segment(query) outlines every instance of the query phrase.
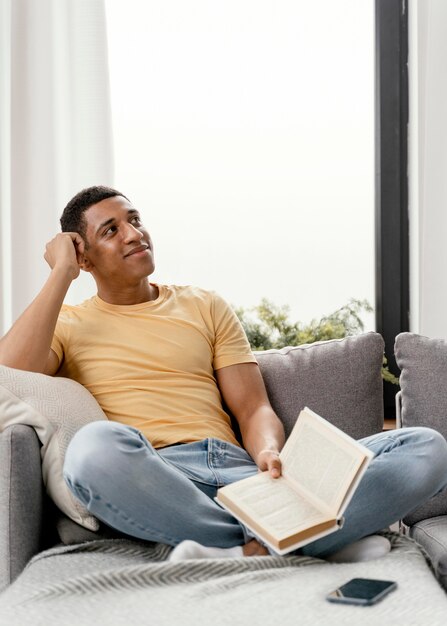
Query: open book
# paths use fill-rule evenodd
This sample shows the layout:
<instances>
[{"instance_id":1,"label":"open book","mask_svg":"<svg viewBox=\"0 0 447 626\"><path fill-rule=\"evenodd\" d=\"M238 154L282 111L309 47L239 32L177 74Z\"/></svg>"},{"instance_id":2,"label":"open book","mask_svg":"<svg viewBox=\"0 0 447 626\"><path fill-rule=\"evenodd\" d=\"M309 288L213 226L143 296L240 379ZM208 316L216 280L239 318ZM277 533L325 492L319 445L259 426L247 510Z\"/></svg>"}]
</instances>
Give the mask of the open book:
<instances>
[{"instance_id":1,"label":"open book","mask_svg":"<svg viewBox=\"0 0 447 626\"><path fill-rule=\"evenodd\" d=\"M337 530L342 526L344 512L374 454L342 431L306 407L301 413L288 439L279 456L282 463L282 475L275 480L266 471L218 489L216 500L266 544L279 554L284 554Z\"/></svg>"}]
</instances>

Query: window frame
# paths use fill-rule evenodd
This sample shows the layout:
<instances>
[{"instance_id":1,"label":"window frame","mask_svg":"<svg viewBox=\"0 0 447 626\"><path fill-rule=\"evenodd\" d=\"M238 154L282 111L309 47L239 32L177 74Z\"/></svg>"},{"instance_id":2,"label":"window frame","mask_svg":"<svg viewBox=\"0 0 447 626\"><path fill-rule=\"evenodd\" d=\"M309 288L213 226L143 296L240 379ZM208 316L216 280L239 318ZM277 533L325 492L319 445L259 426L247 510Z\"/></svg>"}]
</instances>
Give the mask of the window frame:
<instances>
[{"instance_id":1,"label":"window frame","mask_svg":"<svg viewBox=\"0 0 447 626\"><path fill-rule=\"evenodd\" d=\"M399 371L394 356L394 341L397 334L409 330L410 303L409 282L409 226L408 203L408 129L409 107L408 72L408 0L375 0L375 210L376 252L376 329L385 339L385 352L390 370L398 376ZM385 418L395 417L394 398L397 390L396 386L384 383Z\"/></svg>"}]
</instances>

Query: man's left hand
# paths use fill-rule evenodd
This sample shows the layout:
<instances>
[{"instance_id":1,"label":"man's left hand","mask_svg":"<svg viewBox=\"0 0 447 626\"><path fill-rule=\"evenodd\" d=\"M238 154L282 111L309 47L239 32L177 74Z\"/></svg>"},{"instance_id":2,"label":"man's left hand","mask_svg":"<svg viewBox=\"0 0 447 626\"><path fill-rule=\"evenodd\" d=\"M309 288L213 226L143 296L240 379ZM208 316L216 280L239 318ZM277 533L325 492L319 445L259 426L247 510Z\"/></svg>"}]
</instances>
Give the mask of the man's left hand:
<instances>
[{"instance_id":1,"label":"man's left hand","mask_svg":"<svg viewBox=\"0 0 447 626\"><path fill-rule=\"evenodd\" d=\"M279 457L279 451L269 449L265 449L260 451L256 458L256 462L258 466L261 471L269 471L271 478L279 478L281 475L281 461Z\"/></svg>"}]
</instances>

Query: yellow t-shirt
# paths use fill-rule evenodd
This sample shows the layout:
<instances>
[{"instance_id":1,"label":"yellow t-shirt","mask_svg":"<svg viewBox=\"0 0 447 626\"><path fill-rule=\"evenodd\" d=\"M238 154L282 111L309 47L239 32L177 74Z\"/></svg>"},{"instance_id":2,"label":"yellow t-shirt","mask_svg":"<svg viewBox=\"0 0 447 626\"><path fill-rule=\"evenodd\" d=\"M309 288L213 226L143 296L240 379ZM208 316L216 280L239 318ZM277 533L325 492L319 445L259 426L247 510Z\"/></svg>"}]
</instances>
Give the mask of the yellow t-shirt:
<instances>
[{"instance_id":1,"label":"yellow t-shirt","mask_svg":"<svg viewBox=\"0 0 447 626\"><path fill-rule=\"evenodd\" d=\"M256 362L239 320L225 301L215 293L189 286L175 286L157 285L159 289L158 299L144 303L126 306L108 304L96 296L76 306L64 305L59 316L52 344L52 348L59 358L61 366L57 374L77 380L92 393L110 420L116 421L138 428L156 448L182 442L186 443L213 437L237 444L228 414L223 410L220 394L213 370L240 363Z\"/></svg>"}]
</instances>

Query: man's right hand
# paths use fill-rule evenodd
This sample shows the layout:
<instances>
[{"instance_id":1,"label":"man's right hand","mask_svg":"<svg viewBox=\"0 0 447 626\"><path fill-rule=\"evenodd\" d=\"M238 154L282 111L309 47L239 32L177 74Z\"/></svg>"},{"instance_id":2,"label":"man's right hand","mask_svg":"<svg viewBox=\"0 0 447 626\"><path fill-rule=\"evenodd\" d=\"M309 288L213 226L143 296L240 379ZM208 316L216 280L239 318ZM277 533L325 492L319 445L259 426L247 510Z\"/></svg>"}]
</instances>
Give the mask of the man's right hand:
<instances>
[{"instance_id":1,"label":"man's right hand","mask_svg":"<svg viewBox=\"0 0 447 626\"><path fill-rule=\"evenodd\" d=\"M64 232L56 235L46 246L44 257L46 261L52 269L59 268L66 268L69 272L73 280L79 276L80 271L80 267L82 263L85 244L79 233L73 232Z\"/></svg>"},{"instance_id":2,"label":"man's right hand","mask_svg":"<svg viewBox=\"0 0 447 626\"><path fill-rule=\"evenodd\" d=\"M57 321L64 299L72 281L79 276L81 264L83 263L85 245L81 236L77 233L70 232L57 234L46 246L44 257L52 270L45 284L32 302L19 317L5 336L0 339L0 363L12 368L54 375L59 367L59 360L55 352L51 349L52 341Z\"/></svg>"}]
</instances>

